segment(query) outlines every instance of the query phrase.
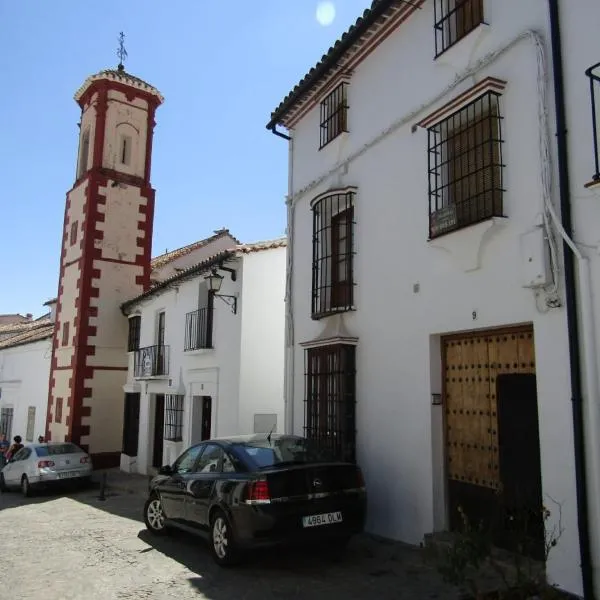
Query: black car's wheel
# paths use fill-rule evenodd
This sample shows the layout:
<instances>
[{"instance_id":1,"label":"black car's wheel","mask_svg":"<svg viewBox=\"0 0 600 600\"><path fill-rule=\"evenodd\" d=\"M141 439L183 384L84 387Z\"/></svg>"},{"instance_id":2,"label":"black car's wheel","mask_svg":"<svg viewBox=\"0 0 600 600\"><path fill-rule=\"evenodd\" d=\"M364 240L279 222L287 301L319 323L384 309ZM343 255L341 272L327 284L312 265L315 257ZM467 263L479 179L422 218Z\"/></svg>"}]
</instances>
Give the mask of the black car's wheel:
<instances>
[{"instance_id":1,"label":"black car's wheel","mask_svg":"<svg viewBox=\"0 0 600 600\"><path fill-rule=\"evenodd\" d=\"M21 491L23 496L25 497L29 497L32 495L32 491L30 483L27 476L23 474L21 481Z\"/></svg>"},{"instance_id":2,"label":"black car's wheel","mask_svg":"<svg viewBox=\"0 0 600 600\"><path fill-rule=\"evenodd\" d=\"M167 532L167 528L165 522L165 517L160 498L156 494L152 494L145 503L144 510L144 521L148 530L155 535L165 535Z\"/></svg>"},{"instance_id":3,"label":"black car's wheel","mask_svg":"<svg viewBox=\"0 0 600 600\"><path fill-rule=\"evenodd\" d=\"M0 474L0 492L7 492L8 490L8 489L5 482L4 476L1 472Z\"/></svg>"},{"instance_id":4,"label":"black car's wheel","mask_svg":"<svg viewBox=\"0 0 600 600\"><path fill-rule=\"evenodd\" d=\"M238 563L240 559L240 554L236 547L232 528L225 514L221 511L217 510L212 515L210 527L210 547L213 558L218 565L223 566L231 566Z\"/></svg>"}]
</instances>

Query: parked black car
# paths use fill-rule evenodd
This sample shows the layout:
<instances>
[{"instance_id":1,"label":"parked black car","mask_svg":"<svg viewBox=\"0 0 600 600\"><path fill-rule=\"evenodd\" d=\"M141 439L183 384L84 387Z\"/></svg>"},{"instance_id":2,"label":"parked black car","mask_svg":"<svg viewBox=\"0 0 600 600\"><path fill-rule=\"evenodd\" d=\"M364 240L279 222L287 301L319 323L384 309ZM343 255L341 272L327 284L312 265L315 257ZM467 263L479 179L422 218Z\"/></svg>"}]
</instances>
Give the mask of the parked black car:
<instances>
[{"instance_id":1,"label":"parked black car","mask_svg":"<svg viewBox=\"0 0 600 600\"><path fill-rule=\"evenodd\" d=\"M145 504L144 517L147 528L154 534L164 534L174 527L207 537L214 560L223 567L237 563L245 551L252 548L305 542L342 548L353 534L363 531L367 499L365 486L360 468L354 464L332 460L312 442L302 437L283 435L252 435L210 440L190 447L170 466L162 467L156 477L150 482L149 497Z\"/></svg>"}]
</instances>

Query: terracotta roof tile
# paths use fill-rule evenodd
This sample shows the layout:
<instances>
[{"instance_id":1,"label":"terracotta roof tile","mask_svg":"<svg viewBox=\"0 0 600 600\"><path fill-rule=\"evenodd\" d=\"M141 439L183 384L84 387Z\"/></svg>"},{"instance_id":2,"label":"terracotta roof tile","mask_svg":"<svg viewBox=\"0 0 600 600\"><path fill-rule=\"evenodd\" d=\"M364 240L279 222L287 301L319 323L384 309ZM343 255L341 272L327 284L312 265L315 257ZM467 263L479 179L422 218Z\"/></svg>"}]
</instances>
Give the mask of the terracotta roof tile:
<instances>
[{"instance_id":1,"label":"terracotta roof tile","mask_svg":"<svg viewBox=\"0 0 600 600\"><path fill-rule=\"evenodd\" d=\"M54 323L50 321L50 317L44 317L46 318L24 324L15 334L5 339L0 340L0 350L38 341L52 337L54 329ZM0 329L0 333L5 333L7 332Z\"/></svg>"},{"instance_id":2,"label":"terracotta roof tile","mask_svg":"<svg viewBox=\"0 0 600 600\"><path fill-rule=\"evenodd\" d=\"M28 317L15 313L17 314L0 314L0 325L11 324L15 324L29 321Z\"/></svg>"},{"instance_id":3,"label":"terracotta roof tile","mask_svg":"<svg viewBox=\"0 0 600 600\"><path fill-rule=\"evenodd\" d=\"M232 236L228 229L224 228L223 229L216 231L214 235L175 250L159 255L151 260L151 268L154 270L160 268L177 259L190 253L199 248L203 247L216 240L227 235L238 241L234 236Z\"/></svg>"},{"instance_id":4,"label":"terracotta roof tile","mask_svg":"<svg viewBox=\"0 0 600 600\"><path fill-rule=\"evenodd\" d=\"M282 237L272 240L268 240L246 244L238 244L230 249L219 252L198 263L187 268L183 269L172 276L160 282L142 294L120 305L124 312L131 306L140 300L152 296L172 283L186 279L193 276L207 271L214 265L225 262L234 258L238 254L255 252L270 249L284 247L287 245L287 237Z\"/></svg>"},{"instance_id":5,"label":"terracotta roof tile","mask_svg":"<svg viewBox=\"0 0 600 600\"><path fill-rule=\"evenodd\" d=\"M241 244L235 247L236 251L244 253L249 253L264 250L276 248L287 247L287 237L284 236L276 239L261 241L253 243L245 244Z\"/></svg>"}]
</instances>

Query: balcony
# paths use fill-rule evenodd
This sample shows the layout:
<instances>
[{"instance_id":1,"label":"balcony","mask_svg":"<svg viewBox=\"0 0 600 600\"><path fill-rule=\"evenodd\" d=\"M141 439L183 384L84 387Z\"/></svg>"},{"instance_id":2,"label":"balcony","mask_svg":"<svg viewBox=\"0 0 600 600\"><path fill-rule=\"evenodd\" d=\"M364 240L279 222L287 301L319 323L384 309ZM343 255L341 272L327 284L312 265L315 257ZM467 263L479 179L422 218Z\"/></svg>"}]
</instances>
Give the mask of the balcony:
<instances>
[{"instance_id":1,"label":"balcony","mask_svg":"<svg viewBox=\"0 0 600 600\"><path fill-rule=\"evenodd\" d=\"M138 379L169 376L169 346L158 345L138 349L134 355L134 377Z\"/></svg>"},{"instance_id":2,"label":"balcony","mask_svg":"<svg viewBox=\"0 0 600 600\"><path fill-rule=\"evenodd\" d=\"M594 173L590 182L593 184L600 182L600 116L600 63L597 63L584 72L589 79L591 108L593 148L594 154Z\"/></svg>"},{"instance_id":3,"label":"balcony","mask_svg":"<svg viewBox=\"0 0 600 600\"><path fill-rule=\"evenodd\" d=\"M208 349L212 348L213 308L205 307L186 314L185 331L184 351L190 351L202 349Z\"/></svg>"}]
</instances>

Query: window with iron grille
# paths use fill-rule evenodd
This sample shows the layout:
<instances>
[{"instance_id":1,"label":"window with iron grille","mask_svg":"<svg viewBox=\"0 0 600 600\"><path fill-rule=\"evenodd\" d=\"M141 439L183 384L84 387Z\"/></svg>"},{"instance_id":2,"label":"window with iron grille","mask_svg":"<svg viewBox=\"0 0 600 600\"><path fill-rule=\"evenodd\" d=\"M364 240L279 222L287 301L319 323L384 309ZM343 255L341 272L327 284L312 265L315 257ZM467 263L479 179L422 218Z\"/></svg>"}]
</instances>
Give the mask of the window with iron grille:
<instances>
[{"instance_id":1,"label":"window with iron grille","mask_svg":"<svg viewBox=\"0 0 600 600\"><path fill-rule=\"evenodd\" d=\"M78 221L76 220L71 224L70 237L70 244L71 246L75 244L77 240L78 226Z\"/></svg>"},{"instance_id":2,"label":"window with iron grille","mask_svg":"<svg viewBox=\"0 0 600 600\"><path fill-rule=\"evenodd\" d=\"M129 330L128 333L128 350L129 352L138 350L140 342L141 318L140 316L136 316L129 318L128 323Z\"/></svg>"},{"instance_id":3,"label":"window with iron grille","mask_svg":"<svg viewBox=\"0 0 600 600\"><path fill-rule=\"evenodd\" d=\"M4 407L0 409L0 434L5 434L8 440L11 439L13 419L14 409L11 407Z\"/></svg>"},{"instance_id":4,"label":"window with iron grille","mask_svg":"<svg viewBox=\"0 0 600 600\"><path fill-rule=\"evenodd\" d=\"M33 442L34 438L35 424L35 420L36 406L29 406L28 409L27 419L26 436L26 441Z\"/></svg>"},{"instance_id":5,"label":"window with iron grille","mask_svg":"<svg viewBox=\"0 0 600 600\"><path fill-rule=\"evenodd\" d=\"M348 131L347 124L347 114L348 110L347 97L348 83L341 83L320 103L320 148L322 148L342 133Z\"/></svg>"},{"instance_id":6,"label":"window with iron grille","mask_svg":"<svg viewBox=\"0 0 600 600\"><path fill-rule=\"evenodd\" d=\"M331 452L338 459L354 462L356 453L355 408L355 346L346 344L336 344L328 346L308 349L305 355L305 408L304 427L305 437L314 441L321 447Z\"/></svg>"},{"instance_id":7,"label":"window with iron grille","mask_svg":"<svg viewBox=\"0 0 600 600\"><path fill-rule=\"evenodd\" d=\"M503 217L503 181L501 113L499 103L500 95L494 92L488 92L429 129L429 237L433 238L496 216Z\"/></svg>"},{"instance_id":8,"label":"window with iron grille","mask_svg":"<svg viewBox=\"0 0 600 600\"><path fill-rule=\"evenodd\" d=\"M483 0L435 0L434 9L435 52L437 57L464 37L483 22Z\"/></svg>"},{"instance_id":9,"label":"window with iron grille","mask_svg":"<svg viewBox=\"0 0 600 600\"><path fill-rule=\"evenodd\" d=\"M184 395L165 395L165 410L164 433L164 439L170 441L182 441L183 416L184 408Z\"/></svg>"},{"instance_id":10,"label":"window with iron grille","mask_svg":"<svg viewBox=\"0 0 600 600\"><path fill-rule=\"evenodd\" d=\"M354 191L346 191L328 194L313 204L313 254L312 277L312 318L317 319L330 313L347 311L353 308L354 277L353 268L354 204Z\"/></svg>"}]
</instances>

